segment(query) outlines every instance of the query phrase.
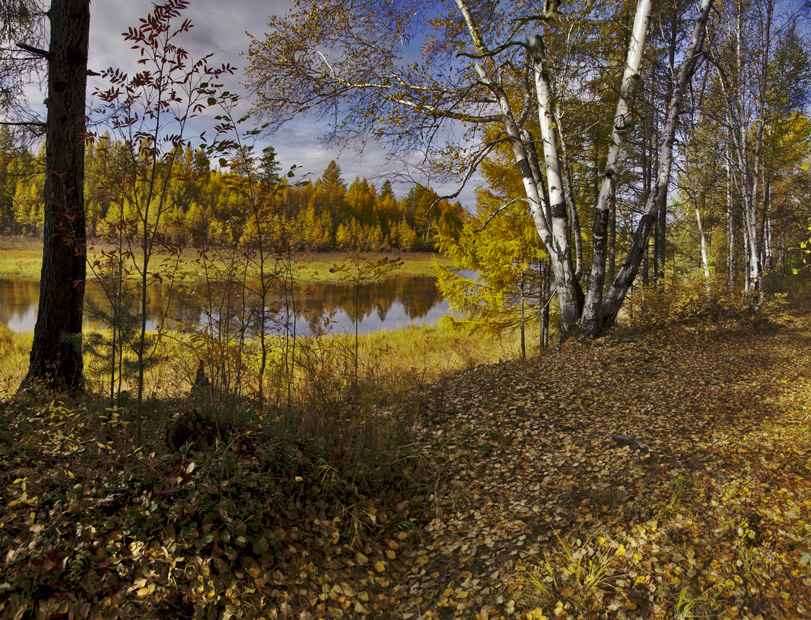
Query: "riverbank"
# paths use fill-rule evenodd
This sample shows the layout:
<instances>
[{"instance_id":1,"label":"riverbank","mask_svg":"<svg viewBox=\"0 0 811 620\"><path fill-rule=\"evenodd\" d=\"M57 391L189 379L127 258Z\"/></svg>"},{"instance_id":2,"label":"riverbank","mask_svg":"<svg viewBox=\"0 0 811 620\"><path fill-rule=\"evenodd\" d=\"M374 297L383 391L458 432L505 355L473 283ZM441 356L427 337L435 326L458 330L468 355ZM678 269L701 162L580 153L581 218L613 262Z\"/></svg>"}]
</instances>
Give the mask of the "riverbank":
<instances>
[{"instance_id":1,"label":"riverbank","mask_svg":"<svg viewBox=\"0 0 811 620\"><path fill-rule=\"evenodd\" d=\"M0 278L39 280L41 271L42 241L34 238L15 236L0 236ZM342 281L339 275L330 272L331 268L342 263L347 257L347 252L328 252L324 253L297 253L293 254L294 266L294 276L297 282L329 283ZM451 259L435 253L411 253L394 251L390 252L365 252L360 254L363 262L380 260L385 258L402 260L402 266L391 274L399 276L435 276L435 261L444 266L452 266ZM185 248L177 267L176 280L192 284L206 280L206 267L198 250L194 248ZM239 255L226 250L213 250L207 254L209 273L222 273L231 259L239 260ZM101 240L89 244L90 263L100 258L103 252L114 248ZM248 268L248 280L258 279L259 275L256 265ZM158 253L152 264L156 265L168 256Z\"/></svg>"},{"instance_id":2,"label":"riverbank","mask_svg":"<svg viewBox=\"0 0 811 620\"><path fill-rule=\"evenodd\" d=\"M287 443L274 424L277 408L262 422L232 421L215 443L173 451L156 442L136 452L121 411L87 397L52 401L32 394L0 406L0 464L7 480L0 488L0 616L21 617L30 610L42 617L413 618L802 618L811 610L811 529L808 524L811 387L811 320L805 308L736 323L668 326L644 333L622 332L600 340L571 340L552 355L472 367L406 395L398 403L383 402L348 433ZM328 431L342 428L369 404L349 400L320 418ZM380 429L376 453L330 452L330 444L358 438L372 429Z\"/></svg>"},{"instance_id":3,"label":"riverbank","mask_svg":"<svg viewBox=\"0 0 811 620\"><path fill-rule=\"evenodd\" d=\"M498 337L459 332L440 324L388 329L358 335L358 362L361 375L384 378L389 388L400 391L406 387L433 381L459 370L484 363L515 358L519 353L520 341L517 333L506 332ZM161 399L184 398L191 389L200 360L222 346L217 355L225 372L234 364L255 370L258 366L259 349L255 338L243 343L203 342L199 334L184 334L168 330L146 372L145 385L147 392ZM304 372L317 368L331 376L327 382L337 385L345 384L347 369L354 361L354 336L337 331L317 337L300 336L296 339L297 355L301 357L298 381L313 381ZM11 397L24 377L33 338L33 332L14 332L0 323L0 401ZM106 392L105 363L96 355L88 352L85 356L85 373L90 391ZM270 337L268 341L268 375L282 363L279 358L292 344L281 337ZM88 329L84 340L101 343L110 341L111 331L104 329ZM135 393L135 384L124 380L123 390ZM529 347L528 355L537 355L538 345ZM245 376L245 382L255 386L253 377ZM95 345L99 351L104 352L104 346Z\"/></svg>"}]
</instances>

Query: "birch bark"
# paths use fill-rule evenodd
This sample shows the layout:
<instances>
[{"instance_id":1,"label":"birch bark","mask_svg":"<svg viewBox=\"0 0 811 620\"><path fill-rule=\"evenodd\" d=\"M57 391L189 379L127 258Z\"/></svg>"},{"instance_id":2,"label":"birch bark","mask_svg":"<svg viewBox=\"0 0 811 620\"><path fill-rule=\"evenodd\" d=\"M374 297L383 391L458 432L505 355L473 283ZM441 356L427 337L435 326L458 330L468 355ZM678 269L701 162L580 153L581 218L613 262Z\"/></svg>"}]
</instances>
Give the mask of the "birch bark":
<instances>
[{"instance_id":1,"label":"birch bark","mask_svg":"<svg viewBox=\"0 0 811 620\"><path fill-rule=\"evenodd\" d=\"M602 301L606 270L607 238L612 202L615 198L616 169L624 136L629 132L633 122L631 107L633 97L641 78L639 71L641 65L651 14L651 0L639 0L637 7L619 98L616 109L605 169L595 211L593 230L593 255L588 288L579 329L585 334L595 336L599 334L602 328Z\"/></svg>"},{"instance_id":2,"label":"birch bark","mask_svg":"<svg viewBox=\"0 0 811 620\"><path fill-rule=\"evenodd\" d=\"M660 151L658 176L653 190L648 198L644 213L640 220L630 251L619 273L612 284L602 304L602 323L600 327L604 329L614 324L624 299L637 274L652 228L656 221L662 202L666 201L672 166L676 130L685 92L698 63L706 33L706 26L713 0L702 0L701 7L692 32L691 38L678 72L677 80L671 98Z\"/></svg>"}]
</instances>

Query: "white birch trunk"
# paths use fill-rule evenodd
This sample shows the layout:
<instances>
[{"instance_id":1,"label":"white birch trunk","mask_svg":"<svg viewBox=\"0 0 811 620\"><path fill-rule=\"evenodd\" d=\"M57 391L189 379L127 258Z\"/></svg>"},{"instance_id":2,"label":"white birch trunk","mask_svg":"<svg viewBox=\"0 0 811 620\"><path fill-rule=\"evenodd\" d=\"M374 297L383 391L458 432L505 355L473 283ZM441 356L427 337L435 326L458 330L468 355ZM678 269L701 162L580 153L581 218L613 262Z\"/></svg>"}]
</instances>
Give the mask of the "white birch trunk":
<instances>
[{"instance_id":1,"label":"white birch trunk","mask_svg":"<svg viewBox=\"0 0 811 620\"><path fill-rule=\"evenodd\" d=\"M629 45L625 69L615 115L607 158L595 212L593 231L593 257L588 286L580 327L582 332L589 335L598 335L602 327L602 299L606 268L606 252L609 214L615 195L616 169L624 136L629 132L633 124L631 104L640 79L639 71L643 56L651 15L651 0L638 0L631 40Z\"/></svg>"},{"instance_id":2,"label":"white birch trunk","mask_svg":"<svg viewBox=\"0 0 811 620\"><path fill-rule=\"evenodd\" d=\"M727 155L726 167L727 175L727 267L728 287L730 291L734 290L735 280L735 264L734 257L735 239L734 216L732 196L732 171L728 152Z\"/></svg>"},{"instance_id":3,"label":"white birch trunk","mask_svg":"<svg viewBox=\"0 0 811 620\"><path fill-rule=\"evenodd\" d=\"M557 136L553 121L554 115L554 104L542 38L538 34L527 41L532 55L540 128L543 147L549 205L549 212L551 217L553 250L549 252L552 257L560 314L560 329L559 340L564 340L570 335L580 318L581 304L577 294L577 282L571 256L569 221L564 192L564 184L560 156L557 149Z\"/></svg>"},{"instance_id":4,"label":"white birch trunk","mask_svg":"<svg viewBox=\"0 0 811 620\"><path fill-rule=\"evenodd\" d=\"M684 94L697 65L706 33L706 26L713 0L703 0L683 61L680 66L677 79L671 98L660 151L658 176L654 187L647 201L645 211L638 225L634 240L626 260L605 297L602 307L602 324L603 328L614 323L623 301L637 274L654 223L662 202L666 200L671 172L673 156L673 146Z\"/></svg>"},{"instance_id":5,"label":"white birch trunk","mask_svg":"<svg viewBox=\"0 0 811 620\"><path fill-rule=\"evenodd\" d=\"M496 98L502 115L503 126L509 138L515 160L522 178L530 213L540 237L549 253L554 274L560 313L560 340L567 338L580 317L582 293L574 275L569 238L568 216L563 195L563 186L560 174L560 163L554 139L548 140L544 136L544 158L547 169L548 187L548 198L544 196L542 174L534 158L530 142L531 137L518 126L508 98L497 79L490 75L482 62L476 60L473 65L482 82ZM546 137L551 129L550 115L552 110L548 74L540 75L542 69L540 60L532 49L539 103L539 114L543 134L546 121ZM488 51L465 0L455 0L477 53L485 56ZM541 57L543 53L542 41L536 36L540 46ZM550 143L555 150L549 150Z\"/></svg>"},{"instance_id":6,"label":"white birch trunk","mask_svg":"<svg viewBox=\"0 0 811 620\"><path fill-rule=\"evenodd\" d=\"M700 245L701 262L705 278L709 283L710 277L710 271L708 262L707 247L706 239L702 223L698 202L696 200L695 205L695 212Z\"/></svg>"}]
</instances>

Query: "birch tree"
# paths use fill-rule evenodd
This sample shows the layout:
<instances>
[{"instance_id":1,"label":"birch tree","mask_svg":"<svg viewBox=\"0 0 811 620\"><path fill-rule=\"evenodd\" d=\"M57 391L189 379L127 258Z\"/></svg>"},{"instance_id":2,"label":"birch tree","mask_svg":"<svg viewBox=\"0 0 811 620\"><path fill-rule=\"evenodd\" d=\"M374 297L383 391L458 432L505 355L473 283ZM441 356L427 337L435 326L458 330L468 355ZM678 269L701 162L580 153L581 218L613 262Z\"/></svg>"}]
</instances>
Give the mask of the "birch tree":
<instances>
[{"instance_id":1,"label":"birch tree","mask_svg":"<svg viewBox=\"0 0 811 620\"><path fill-rule=\"evenodd\" d=\"M644 213L640 219L628 256L606 295L601 307L601 326L604 328L614 323L627 293L637 274L642 257L658 213L662 210L661 204L666 200L673 163L673 149L685 92L697 66L706 34L706 26L713 0L702 0L699 15L695 22L691 37L678 72L668 110L659 156L659 168L655 185L647 200Z\"/></svg>"},{"instance_id":2,"label":"birch tree","mask_svg":"<svg viewBox=\"0 0 811 620\"><path fill-rule=\"evenodd\" d=\"M714 108L705 112L714 118L724 145L728 170L729 203L728 224L728 265L730 285L734 280L734 254L736 241L742 250L744 273L744 290L756 304L762 292L762 275L771 262L772 216L772 190L775 173L779 165L780 136L795 112L804 110L809 100L809 65L807 45L798 31L798 18L808 11L790 3L777 3L772 0L732 0L721 7L723 18L713 33L709 54L718 102ZM740 219L740 235L736 235L735 222Z\"/></svg>"},{"instance_id":3,"label":"birch tree","mask_svg":"<svg viewBox=\"0 0 811 620\"><path fill-rule=\"evenodd\" d=\"M370 138L384 143L394 156L416 157L426 172L456 177L462 187L473 178L482 162L498 147L506 146L521 177L526 207L551 260L560 312L560 339L564 339L576 331L582 318L582 331L595 335L612 322L639 266L636 254L628 258L622 280L614 281L612 298L603 302L605 208L609 206L610 179L618 165L622 136L633 125L630 111L652 8L649 0L638 0L610 143L604 196L598 202L597 251L592 267L589 301L584 315L584 295L574 269L571 221L567 204L560 128L567 116L560 113L555 83L557 51L577 47L581 25L613 17L617 7L575 3L566 6L567 16L546 12L541 1L497 2L482 0L375 2L368 0L299 0L290 16L271 19L267 35L250 43L248 71L259 109L276 125L302 113L319 113L332 118L331 137L345 144L363 144ZM687 58L684 78L688 81L703 39L709 3L704 2ZM680 103L672 108L672 124L677 123Z\"/></svg>"}]
</instances>

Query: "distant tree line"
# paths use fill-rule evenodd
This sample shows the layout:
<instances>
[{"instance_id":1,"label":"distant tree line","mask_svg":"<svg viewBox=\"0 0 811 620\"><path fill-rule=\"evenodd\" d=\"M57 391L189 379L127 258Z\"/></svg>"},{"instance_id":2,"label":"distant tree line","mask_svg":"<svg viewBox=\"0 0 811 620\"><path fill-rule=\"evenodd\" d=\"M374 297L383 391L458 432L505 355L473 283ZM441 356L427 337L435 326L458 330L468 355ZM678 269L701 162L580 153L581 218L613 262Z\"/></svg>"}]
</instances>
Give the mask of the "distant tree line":
<instances>
[{"instance_id":1,"label":"distant tree line","mask_svg":"<svg viewBox=\"0 0 811 620\"><path fill-rule=\"evenodd\" d=\"M258 180L260 188L273 205L272 216L292 234L291 245L313 251L325 251L338 249L428 251L435 250L437 233L454 236L462 227L464 211L460 203L440 200L433 190L416 184L401 200L396 197L388 179L378 188L364 178L357 178L347 186L337 163L332 160L319 179L296 183L279 174L281 168L271 147L265 150L249 171L243 163L233 162L223 170L213 169L203 150L188 147L173 161L176 169L170 177L177 186L171 210L163 215L162 234L170 241L196 245L236 245L246 238L251 222L250 212L242 203L242 193L234 189L249 175ZM43 223L44 146L37 152L15 145L11 131L4 126L0 131L0 230L5 234L41 235ZM135 217L117 195L117 188L131 161L128 145L104 135L87 145L85 159L85 194L88 237L103 237L118 223Z\"/></svg>"}]
</instances>

